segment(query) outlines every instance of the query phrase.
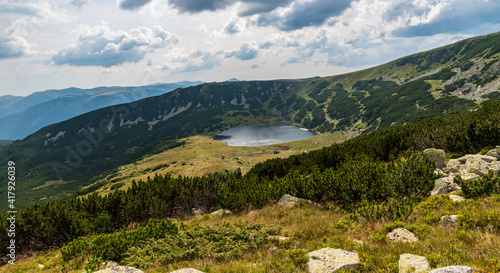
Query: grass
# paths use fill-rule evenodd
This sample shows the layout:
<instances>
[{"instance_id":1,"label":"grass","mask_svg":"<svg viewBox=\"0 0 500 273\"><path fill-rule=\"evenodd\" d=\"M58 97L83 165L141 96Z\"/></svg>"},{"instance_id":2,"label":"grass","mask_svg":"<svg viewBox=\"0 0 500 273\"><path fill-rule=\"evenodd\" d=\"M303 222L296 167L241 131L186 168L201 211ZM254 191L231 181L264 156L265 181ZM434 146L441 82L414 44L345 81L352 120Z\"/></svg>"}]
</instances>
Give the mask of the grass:
<instances>
[{"instance_id":1,"label":"grass","mask_svg":"<svg viewBox=\"0 0 500 273\"><path fill-rule=\"evenodd\" d=\"M288 237L287 241L271 240L255 249L246 250L238 256L224 259L209 257L182 260L163 265L157 262L143 271L148 273L157 272L168 272L177 269L191 267L207 272L305 272L305 253L325 247L340 248L358 253L361 260L361 268L359 272L397 272L399 256L405 253L425 256L433 268L454 265L466 265L480 269L487 273L499 272L500 266L500 228L494 219L500 215L500 195L454 203L447 195L431 197L416 206L411 216L404 220L379 219L370 221L358 215L344 212L332 205L327 204L322 207L303 205L288 209L281 208L276 205L270 205L258 210L249 210L241 214L223 216L199 215L178 221L183 223L185 230L198 230L208 227L215 227L223 223L240 227L249 227L256 224L260 224L265 227L280 227L280 235ZM17 261L15 266L7 265L0 268L0 272L62 272L65 265L58 250L39 254ZM415 243L388 243L385 235L396 227L404 227L414 233L420 240ZM455 227L443 227L440 223L441 215L458 214L463 216L459 225ZM45 264L44 270L38 269L38 264ZM85 272L82 270L69 270L65 272Z\"/></svg>"},{"instance_id":2,"label":"grass","mask_svg":"<svg viewBox=\"0 0 500 273\"><path fill-rule=\"evenodd\" d=\"M186 141L185 145L168 150L164 152L147 157L133 163L119 167L117 172L111 173L104 179L110 182L97 191L103 194L106 194L117 188L126 189L131 185L132 180L141 180L146 181L148 176L153 177L155 173L160 174L172 173L175 176L200 176L210 173L224 171L232 171L240 168L244 174L251 169L254 165L265 160L278 157L283 158L293 155L322 148L343 140L344 136L340 133L332 134L328 133L326 134L320 134L308 139L273 145L253 147L235 146L228 146L227 143L214 140L209 136L204 135L200 135L184 138L179 141ZM279 154L274 153L275 150L280 150ZM122 185L119 187L114 185Z\"/></svg>"}]
</instances>

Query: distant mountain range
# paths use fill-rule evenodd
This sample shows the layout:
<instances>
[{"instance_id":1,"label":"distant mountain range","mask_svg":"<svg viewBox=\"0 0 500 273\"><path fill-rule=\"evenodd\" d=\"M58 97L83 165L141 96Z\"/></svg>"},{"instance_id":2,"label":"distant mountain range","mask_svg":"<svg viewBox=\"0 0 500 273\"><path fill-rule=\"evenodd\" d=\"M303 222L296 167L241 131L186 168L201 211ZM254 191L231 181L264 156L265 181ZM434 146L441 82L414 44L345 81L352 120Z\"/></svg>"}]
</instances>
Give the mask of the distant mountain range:
<instances>
[{"instance_id":1,"label":"distant mountain range","mask_svg":"<svg viewBox=\"0 0 500 273\"><path fill-rule=\"evenodd\" d=\"M188 81L183 82L158 84L136 87L101 87L90 89L69 88L60 90L50 90L37 92L25 97L14 96L10 95L0 97L0 123L2 126L0 133L0 139L22 139L27 136L48 125L60 122L85 113L101 108L113 105L135 101L143 98L160 95L178 88L202 84L203 82L198 81L194 82Z\"/></svg>"},{"instance_id":2,"label":"distant mountain range","mask_svg":"<svg viewBox=\"0 0 500 273\"><path fill-rule=\"evenodd\" d=\"M18 179L24 181L16 190L16 194L23 197L16 199L18 206L24 207L35 202L43 203L72 194L82 187L103 179L121 165L133 162L149 154L154 154L178 145L175 139L198 134L213 134L232 127L262 123L277 123L294 124L318 132L337 132L351 137L412 122L416 120L445 115L458 111L473 110L490 101L500 99L500 33L464 40L448 46L402 58L380 66L356 72L329 77L294 80L248 81L209 83L179 89L159 96L147 98L134 102L99 109L41 129L28 137L11 145L0 148L0 165L6 165L7 160L14 160L18 169ZM0 195L6 195L6 177L0 177ZM0 200L0 207L7 208L6 201Z\"/></svg>"}]
</instances>

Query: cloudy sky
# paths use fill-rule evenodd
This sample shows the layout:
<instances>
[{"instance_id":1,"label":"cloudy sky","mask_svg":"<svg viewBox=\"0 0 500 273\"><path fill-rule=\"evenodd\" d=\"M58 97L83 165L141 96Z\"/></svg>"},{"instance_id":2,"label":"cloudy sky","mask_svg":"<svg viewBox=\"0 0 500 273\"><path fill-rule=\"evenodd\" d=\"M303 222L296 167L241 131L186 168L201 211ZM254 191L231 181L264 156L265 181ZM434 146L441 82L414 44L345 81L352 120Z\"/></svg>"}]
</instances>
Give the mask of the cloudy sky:
<instances>
[{"instance_id":1,"label":"cloudy sky","mask_svg":"<svg viewBox=\"0 0 500 273\"><path fill-rule=\"evenodd\" d=\"M0 94L26 95L36 91L74 87L86 88L115 85L125 86L189 80L224 81L234 77L245 80L291 78L336 75L384 63L406 55L430 49L470 37L500 31L500 0L190 0L71 0L25 1L0 0Z\"/></svg>"}]
</instances>

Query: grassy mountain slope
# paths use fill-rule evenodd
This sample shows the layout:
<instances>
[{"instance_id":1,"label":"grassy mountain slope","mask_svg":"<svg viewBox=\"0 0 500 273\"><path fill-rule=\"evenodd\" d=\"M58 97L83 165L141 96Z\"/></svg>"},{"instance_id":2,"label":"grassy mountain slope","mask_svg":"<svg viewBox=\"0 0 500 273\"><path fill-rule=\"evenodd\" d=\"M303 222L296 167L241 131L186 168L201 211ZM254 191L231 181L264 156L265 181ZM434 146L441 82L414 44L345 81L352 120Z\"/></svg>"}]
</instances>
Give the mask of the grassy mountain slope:
<instances>
[{"instance_id":1,"label":"grassy mountain slope","mask_svg":"<svg viewBox=\"0 0 500 273\"><path fill-rule=\"evenodd\" d=\"M449 46L410 56L370 69L338 76L314 79L211 83L177 90L167 94L142 100L138 102L100 109L42 129L23 140L0 149L0 165L12 159L19 167L19 177L23 182L18 188L18 206L24 207L36 201L42 203L69 195L82 187L100 180L116 170L121 165L131 163L148 155L155 154L182 144L174 140L198 134L209 134L233 127L261 123L283 123L296 124L318 132L338 132L350 137L411 122L417 120L473 108L487 97L496 98L500 84L500 33L465 40ZM5 182L0 187L0 195L5 193Z\"/></svg>"},{"instance_id":2,"label":"grassy mountain slope","mask_svg":"<svg viewBox=\"0 0 500 273\"><path fill-rule=\"evenodd\" d=\"M392 273L402 250L425 256L436 266L467 264L483 269L498 270L498 238L500 178L486 178L465 185L491 185L479 191L479 195L465 196L473 199L462 204L455 204L445 197L428 198L437 177L434 164L418 150L429 147L441 147L453 156L474 153L500 142L500 104L491 104L474 111L466 111L444 117L430 119L365 135L321 149L283 159L270 160L260 164L243 176L240 172L216 173L201 177L187 177L157 176L144 182L135 183L126 191L117 191L105 196L94 194L83 199L75 197L41 206L36 205L16 214L16 248L20 254L39 250L60 249L63 258L51 262L51 267L77 269L87 266L95 268L103 260L112 260L145 268L156 266L161 270L201 264L207 268L224 267L225 262L242 269L248 265L234 265L231 261L245 262L249 256L253 261L268 247L283 247L286 257L274 252L268 259L278 262L258 265L274 272L303 272L304 252L285 251L293 249L313 250L319 246L341 247L362 253L362 272L375 272L380 268ZM190 216L193 210L209 212L219 208L225 208L244 213L254 209L265 208L258 214L270 216L287 227L285 231L271 227L264 227L249 220L243 225L222 225L210 228L172 224L170 220L149 220ZM273 207L264 208L286 193L320 202L325 210L316 209L291 213L283 209L273 213ZM421 241L404 247L387 243L385 233L402 225L418 234ZM440 216L458 213L464 215L455 233L440 227ZM274 245L267 235L281 234L292 237L291 245ZM206 254L204 239L218 242L217 258ZM244 243L219 240L217 234L237 240L243 238ZM449 247L473 244L477 246L473 251L463 251L463 247ZM368 244L359 248L352 239L363 240ZM2 214L0 224L5 228L7 215ZM312 220L317 216L326 221L321 224ZM45 261L52 260L56 254L51 252Z\"/></svg>"},{"instance_id":3,"label":"grassy mountain slope","mask_svg":"<svg viewBox=\"0 0 500 273\"><path fill-rule=\"evenodd\" d=\"M430 198L418 205L407 219L394 220L389 218L370 218L370 214L343 213L333 206L319 208L312 206L302 206L289 209L284 209L273 204L263 208L233 215L217 216L202 215L175 221L179 225L184 225L181 235L198 230L198 237L192 238L181 237L187 245L196 244L198 248L166 248L164 239L155 239L141 245L142 249L130 249L133 256L128 259L130 265L143 269L145 273L168 272L183 268L193 268L207 272L229 273L234 272L292 272L297 273L306 272L305 267L307 260L306 253L325 247L339 248L359 253L361 264L358 272L398 272L398 261L401 254L410 253L426 257L432 268L461 264L480 269L485 273L497 273L500 266L500 237L497 229L491 230L488 226L488 218L500 215L500 194L485 198L473 199L460 203L455 203L447 196L438 196ZM82 272L86 265L82 260L64 261L60 249L44 252L16 261L16 266L8 265L0 266L0 271L11 272L40 272L39 264L45 265L43 272L61 272L76 273ZM421 240L417 243L409 244L399 243L395 245L387 242L385 234L397 227L403 227L413 232ZM464 221L456 228L442 227L439 219L448 213L464 215ZM287 238L286 242L276 239L269 240L263 231L267 229ZM253 233L254 241L234 240ZM230 238L235 241L216 241L219 234L225 234L220 238ZM253 243L260 244L252 249L247 246ZM218 255L204 255L204 250ZM218 249L212 246L216 243L220 243ZM192 258L183 258L189 253Z\"/></svg>"}]
</instances>

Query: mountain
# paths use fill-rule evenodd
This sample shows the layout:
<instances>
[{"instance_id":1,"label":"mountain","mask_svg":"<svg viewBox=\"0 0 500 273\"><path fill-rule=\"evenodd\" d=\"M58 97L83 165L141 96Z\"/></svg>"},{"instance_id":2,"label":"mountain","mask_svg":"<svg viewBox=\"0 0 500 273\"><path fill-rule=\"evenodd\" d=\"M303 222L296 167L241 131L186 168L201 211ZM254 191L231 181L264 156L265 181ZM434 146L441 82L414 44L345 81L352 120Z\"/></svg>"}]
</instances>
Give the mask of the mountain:
<instances>
[{"instance_id":1,"label":"mountain","mask_svg":"<svg viewBox=\"0 0 500 273\"><path fill-rule=\"evenodd\" d=\"M7 139L22 139L27 136L48 125L63 121L81 114L112 105L130 102L141 99L146 97L155 96L171 91L177 88L201 84L203 82L190 82L186 81L177 83L159 84L137 87L100 87L92 89L87 89L71 88L59 90L49 90L41 92L37 92L25 97L4 96L0 98L0 123L5 129L0 132L0 138Z\"/></svg>"},{"instance_id":2,"label":"mountain","mask_svg":"<svg viewBox=\"0 0 500 273\"><path fill-rule=\"evenodd\" d=\"M232 127L262 123L280 123L295 124L317 132L338 132L351 137L409 123L413 121L480 107L486 101L500 98L500 32L490 35L472 38L448 46L402 58L380 66L347 74L328 77L293 80L253 81L210 83L175 90L169 93L126 104L99 109L63 122L45 127L22 140L0 149L0 166L10 160L16 162L19 180L24 181L16 188L17 204L21 208L36 202L43 203L69 195L82 187L100 180L119 166L182 144L175 139L198 134L213 134ZM6 183L1 183L0 194L6 194ZM5 200L0 205L6 209Z\"/></svg>"}]
</instances>

